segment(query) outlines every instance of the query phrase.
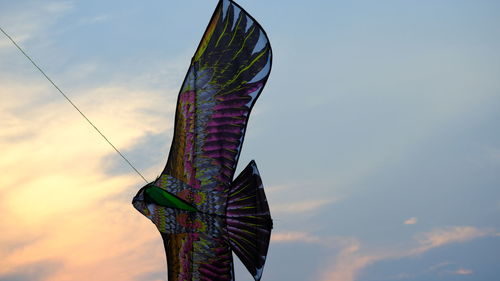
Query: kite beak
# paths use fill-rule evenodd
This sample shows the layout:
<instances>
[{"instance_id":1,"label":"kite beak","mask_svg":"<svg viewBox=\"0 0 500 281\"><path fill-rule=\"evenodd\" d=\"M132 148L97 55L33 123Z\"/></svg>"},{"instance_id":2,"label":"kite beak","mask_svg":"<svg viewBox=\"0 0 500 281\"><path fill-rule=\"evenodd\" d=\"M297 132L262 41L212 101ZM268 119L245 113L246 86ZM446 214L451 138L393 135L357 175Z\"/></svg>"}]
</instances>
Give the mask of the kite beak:
<instances>
[{"instance_id":1,"label":"kite beak","mask_svg":"<svg viewBox=\"0 0 500 281\"><path fill-rule=\"evenodd\" d=\"M144 193L145 189L148 185L144 186L146 187L141 188L134 198L133 197L132 203L135 209L136 209L145 216L149 218L151 214L151 213L146 202L144 197Z\"/></svg>"}]
</instances>

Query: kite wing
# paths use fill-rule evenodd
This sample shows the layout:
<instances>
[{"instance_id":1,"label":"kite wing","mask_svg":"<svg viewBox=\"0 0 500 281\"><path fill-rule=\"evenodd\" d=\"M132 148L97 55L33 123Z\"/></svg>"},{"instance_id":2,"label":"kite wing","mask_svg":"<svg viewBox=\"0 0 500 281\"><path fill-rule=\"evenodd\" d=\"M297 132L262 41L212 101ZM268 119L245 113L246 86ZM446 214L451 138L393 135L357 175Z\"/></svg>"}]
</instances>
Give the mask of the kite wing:
<instances>
[{"instance_id":1,"label":"kite wing","mask_svg":"<svg viewBox=\"0 0 500 281\"><path fill-rule=\"evenodd\" d=\"M208 193L207 204L199 206L200 210L223 215L229 185L233 177L241 149L250 112L265 84L270 73L272 56L269 41L263 29L254 19L234 2L227 0L220 0L194 56L178 97L173 141L167 164L162 174L171 176L195 189Z\"/></svg>"}]
</instances>

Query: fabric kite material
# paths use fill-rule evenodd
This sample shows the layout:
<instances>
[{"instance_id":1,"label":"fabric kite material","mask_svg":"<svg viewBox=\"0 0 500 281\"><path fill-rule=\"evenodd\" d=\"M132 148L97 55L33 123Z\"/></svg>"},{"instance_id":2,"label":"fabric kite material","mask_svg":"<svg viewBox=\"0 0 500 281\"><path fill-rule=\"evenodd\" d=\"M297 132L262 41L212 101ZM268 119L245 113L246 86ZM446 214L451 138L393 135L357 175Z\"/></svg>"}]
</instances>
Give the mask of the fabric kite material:
<instances>
[{"instance_id":1,"label":"fabric kite material","mask_svg":"<svg viewBox=\"0 0 500 281\"><path fill-rule=\"evenodd\" d=\"M157 179L141 188L133 200L134 207L154 223L162 236L167 257L168 281L211 280L225 281L234 280L233 260L232 251L236 254L255 279L260 281L267 254L272 226L270 212L257 166L254 161L250 162L237 178L233 179L243 142L249 115L267 80L271 69L272 53L268 37L258 22L232 0L220 0L193 58L178 97L175 119L174 135L166 167Z\"/></svg>"}]
</instances>

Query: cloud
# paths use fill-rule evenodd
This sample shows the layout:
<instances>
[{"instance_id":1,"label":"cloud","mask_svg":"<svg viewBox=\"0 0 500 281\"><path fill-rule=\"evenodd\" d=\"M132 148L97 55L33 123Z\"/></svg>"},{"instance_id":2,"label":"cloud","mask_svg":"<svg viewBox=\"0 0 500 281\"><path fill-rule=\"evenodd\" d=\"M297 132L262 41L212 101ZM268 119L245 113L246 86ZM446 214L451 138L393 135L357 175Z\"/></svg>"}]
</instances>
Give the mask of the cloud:
<instances>
[{"instance_id":1,"label":"cloud","mask_svg":"<svg viewBox=\"0 0 500 281\"><path fill-rule=\"evenodd\" d=\"M402 280L407 279L414 278L414 275L407 273L400 273L395 275L387 277L386 280Z\"/></svg>"},{"instance_id":2,"label":"cloud","mask_svg":"<svg viewBox=\"0 0 500 281\"><path fill-rule=\"evenodd\" d=\"M9 33L16 42L20 44L34 37L39 36L45 41L46 37L41 36L43 32L53 24L62 15L73 9L73 3L66 1L57 1L47 2L35 1L21 2L11 2L0 10L0 24L5 31ZM8 50L15 50L10 41L2 35L0 38L0 51L4 48Z\"/></svg>"},{"instance_id":3,"label":"cloud","mask_svg":"<svg viewBox=\"0 0 500 281\"><path fill-rule=\"evenodd\" d=\"M0 275L0 281L39 281L43 280L52 275L56 272L61 265L61 262L46 260L48 261L36 262L18 267L6 273Z\"/></svg>"},{"instance_id":4,"label":"cloud","mask_svg":"<svg viewBox=\"0 0 500 281\"><path fill-rule=\"evenodd\" d=\"M444 262L443 262L433 265L430 267L429 267L428 271L434 271L444 267L446 267L450 265L452 265L452 263L446 261Z\"/></svg>"},{"instance_id":5,"label":"cloud","mask_svg":"<svg viewBox=\"0 0 500 281\"><path fill-rule=\"evenodd\" d=\"M282 243L294 242L315 243L321 241L320 237L313 236L308 233L300 232L287 232L283 233L273 233L271 237L271 242Z\"/></svg>"},{"instance_id":6,"label":"cloud","mask_svg":"<svg viewBox=\"0 0 500 281\"><path fill-rule=\"evenodd\" d=\"M104 22L110 19L111 17L112 16L108 15L102 14L104 15L100 15L92 17L81 19L79 22L80 25L88 25L95 24L99 23Z\"/></svg>"},{"instance_id":7,"label":"cloud","mask_svg":"<svg viewBox=\"0 0 500 281\"><path fill-rule=\"evenodd\" d=\"M304 200L304 201L276 204L271 205L271 209L272 213L278 213L297 214L313 212L320 208L335 202L337 199L332 198L328 199L322 199Z\"/></svg>"},{"instance_id":8,"label":"cloud","mask_svg":"<svg viewBox=\"0 0 500 281\"><path fill-rule=\"evenodd\" d=\"M291 231L289 232L283 232L273 233L271 237L272 243L303 243L316 244L323 248L328 248L332 251L336 251L339 250L339 254L331 262L334 266L326 270L319 273L319 277L316 279L323 281L352 281L359 274L360 270L382 258L381 254L366 255L361 252L361 245L358 239L350 237L322 237L305 232L295 231Z\"/></svg>"},{"instance_id":9,"label":"cloud","mask_svg":"<svg viewBox=\"0 0 500 281\"><path fill-rule=\"evenodd\" d=\"M376 254L365 254L360 251L361 247L359 241L355 241L342 249L333 262L333 267L320 273L319 280L324 281L351 281L355 280L363 268L367 267L375 262L384 258L384 255Z\"/></svg>"},{"instance_id":10,"label":"cloud","mask_svg":"<svg viewBox=\"0 0 500 281\"><path fill-rule=\"evenodd\" d=\"M12 234L10 229L4 229L2 232L2 237L0 237L0 260L4 256L8 255L14 252L22 249L34 243L38 240L43 238L43 236L37 233L27 233L20 237L16 237ZM4 225L6 220L4 219L0 219L0 225Z\"/></svg>"},{"instance_id":11,"label":"cloud","mask_svg":"<svg viewBox=\"0 0 500 281\"><path fill-rule=\"evenodd\" d=\"M138 138L134 141L134 144L123 150L121 152L128 157L135 160L133 165L139 170L145 171L153 167L157 167L158 163L165 163L168 154L168 150L172 137L167 131L159 132L160 133L147 132L142 136ZM107 175L120 175L130 173L130 167L125 165L122 158L115 157L117 155L109 155L103 158L102 163ZM157 173L162 172L158 168Z\"/></svg>"},{"instance_id":12,"label":"cloud","mask_svg":"<svg viewBox=\"0 0 500 281\"><path fill-rule=\"evenodd\" d=\"M407 225L412 225L417 223L418 219L415 217L411 217L413 218L410 218L404 221L404 224Z\"/></svg>"},{"instance_id":13,"label":"cloud","mask_svg":"<svg viewBox=\"0 0 500 281\"><path fill-rule=\"evenodd\" d=\"M154 226L132 208L130 201L136 190L141 184L139 177L131 172L109 177L102 165L104 159L115 153L81 116L44 81L37 83L32 80L19 78L6 80L3 76L1 83L0 125L4 128L0 131L0 168L4 173L0 180L0 228L2 232L0 239L0 280L48 280L55 281L84 280L91 274L95 280L118 280L131 281L166 267L161 238ZM133 152L138 140L142 140L149 134L160 135L171 129L171 121L165 112L173 108L169 101L161 97L166 94L138 88L108 85L74 93L76 103L114 143L120 150ZM164 163L162 161L156 165L149 163L150 170L141 171L149 178L153 178ZM58 261L57 266L48 266L52 260ZM31 272L41 272L36 276L32 277ZM145 157L131 153L134 158Z\"/></svg>"},{"instance_id":14,"label":"cloud","mask_svg":"<svg viewBox=\"0 0 500 281\"><path fill-rule=\"evenodd\" d=\"M458 275L469 275L473 274L473 271L468 269L461 268L451 273Z\"/></svg>"},{"instance_id":15,"label":"cloud","mask_svg":"<svg viewBox=\"0 0 500 281\"><path fill-rule=\"evenodd\" d=\"M269 201L273 203L270 204L271 212L276 219L281 220L281 216L284 219L289 218L289 215L295 215L299 216L303 215L307 216L313 214L321 209L339 201L340 197L331 196L325 197L325 190L330 189L332 187L315 183L302 183L300 184L296 184L273 186L266 187L266 194ZM304 186L314 186L318 187L305 194L304 194Z\"/></svg>"},{"instance_id":16,"label":"cloud","mask_svg":"<svg viewBox=\"0 0 500 281\"><path fill-rule=\"evenodd\" d=\"M323 237L310 234L305 232L292 231L290 232L283 232L273 233L270 240L274 243L308 243L319 244L323 246L330 247L338 247L338 246L346 243L345 239L341 237Z\"/></svg>"},{"instance_id":17,"label":"cloud","mask_svg":"<svg viewBox=\"0 0 500 281\"><path fill-rule=\"evenodd\" d=\"M73 8L73 4L69 1L59 1L55 2L50 2L46 4L45 3L44 10L45 10L52 13L59 14L67 11Z\"/></svg>"},{"instance_id":18,"label":"cloud","mask_svg":"<svg viewBox=\"0 0 500 281\"><path fill-rule=\"evenodd\" d=\"M415 238L418 242L421 245L410 252L413 254L418 254L423 253L431 249L439 247L447 244L454 243L461 243L469 241L477 238L486 236L491 234L491 230L484 230L478 229L474 227L468 226L459 226L455 227L449 227L438 229L426 233L418 234Z\"/></svg>"},{"instance_id":19,"label":"cloud","mask_svg":"<svg viewBox=\"0 0 500 281\"><path fill-rule=\"evenodd\" d=\"M487 236L496 235L491 230L485 229L480 229L470 226L457 226L455 227L446 227L433 230L429 232L418 234L415 238L417 245L409 248L391 249L364 249L359 241L353 238L345 241L349 241L349 243L345 244L339 254L332 259L331 264L327 270L323 270L318 273L318 280L325 281L355 281L363 269L379 261L393 259L397 259L421 255L430 250L435 248L454 243L464 243L479 238ZM440 263L429 270L432 270L449 265L449 263ZM468 273L468 270L460 271L464 274ZM458 274L459 270L454 272Z\"/></svg>"},{"instance_id":20,"label":"cloud","mask_svg":"<svg viewBox=\"0 0 500 281\"><path fill-rule=\"evenodd\" d=\"M166 274L166 270L162 270L162 271L149 272L142 275L137 276L135 280L136 281L163 281L165 278Z\"/></svg>"}]
</instances>

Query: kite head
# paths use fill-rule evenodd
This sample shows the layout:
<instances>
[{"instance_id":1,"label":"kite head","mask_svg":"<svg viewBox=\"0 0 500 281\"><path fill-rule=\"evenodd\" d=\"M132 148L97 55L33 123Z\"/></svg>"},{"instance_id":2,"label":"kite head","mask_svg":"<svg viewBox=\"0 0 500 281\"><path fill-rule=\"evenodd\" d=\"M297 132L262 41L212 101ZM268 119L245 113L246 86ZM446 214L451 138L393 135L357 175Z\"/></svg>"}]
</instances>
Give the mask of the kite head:
<instances>
[{"instance_id":1,"label":"kite head","mask_svg":"<svg viewBox=\"0 0 500 281\"><path fill-rule=\"evenodd\" d=\"M134 198L132 203L135 208L140 212L151 219L152 212L154 212L155 207L161 207L182 210L190 212L194 212L198 211L197 209L187 202L181 198L167 191L163 188L156 186L154 182L148 184L139 190L138 194Z\"/></svg>"},{"instance_id":2,"label":"kite head","mask_svg":"<svg viewBox=\"0 0 500 281\"><path fill-rule=\"evenodd\" d=\"M132 201L133 206L141 213L152 221L161 233L169 234L178 233L203 233L216 236L218 232L225 230L225 227L220 227L225 225L225 218L218 216L214 216L200 211L181 197L176 195L157 185L153 182L141 188ZM184 193L180 192L181 196Z\"/></svg>"}]
</instances>

